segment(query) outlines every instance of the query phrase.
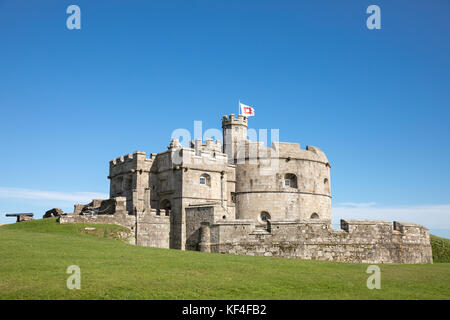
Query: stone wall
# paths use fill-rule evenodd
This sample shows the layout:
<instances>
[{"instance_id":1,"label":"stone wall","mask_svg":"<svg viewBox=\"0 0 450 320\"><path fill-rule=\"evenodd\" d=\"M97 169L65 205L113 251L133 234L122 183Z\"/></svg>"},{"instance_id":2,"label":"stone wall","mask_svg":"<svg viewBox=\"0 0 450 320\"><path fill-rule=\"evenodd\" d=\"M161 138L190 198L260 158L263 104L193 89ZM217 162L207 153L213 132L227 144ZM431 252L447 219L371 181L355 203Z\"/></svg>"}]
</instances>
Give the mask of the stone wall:
<instances>
[{"instance_id":1,"label":"stone wall","mask_svg":"<svg viewBox=\"0 0 450 320\"><path fill-rule=\"evenodd\" d=\"M394 226L390 222L371 220L341 220L341 230L333 230L329 220L309 220L281 221L273 221L268 223L266 232L258 232L258 226L251 221L231 221L212 224L207 228L200 229L204 232L210 232L209 239L210 243L206 245L202 242L201 247L206 251L235 254L271 256L317 260L322 260L346 262L373 263L432 263L432 256L428 230L422 226L410 223L394 222Z\"/></svg>"},{"instance_id":2,"label":"stone wall","mask_svg":"<svg viewBox=\"0 0 450 320\"><path fill-rule=\"evenodd\" d=\"M138 233L137 241L137 245L154 247L163 248L170 248L170 216L166 215L165 211L161 210L151 209L138 214L138 223L136 228Z\"/></svg>"},{"instance_id":3,"label":"stone wall","mask_svg":"<svg viewBox=\"0 0 450 320\"><path fill-rule=\"evenodd\" d=\"M228 216L228 212L222 207L220 202L216 203L210 204L204 204L192 205L186 208L186 250L198 250L198 246L200 241L200 231L202 223L212 224L216 221L231 219L233 219L233 217Z\"/></svg>"},{"instance_id":4,"label":"stone wall","mask_svg":"<svg viewBox=\"0 0 450 320\"><path fill-rule=\"evenodd\" d=\"M148 209L135 215L128 213L126 209L126 198L122 197L118 197L107 201L115 200L115 214L96 214L92 215L74 214L68 214L59 218L59 223L81 223L104 224L113 224L127 227L135 240L131 242L138 245L163 248L169 248L171 227L170 220L170 213L163 210L152 209ZM101 206L100 202L97 206Z\"/></svg>"}]
</instances>

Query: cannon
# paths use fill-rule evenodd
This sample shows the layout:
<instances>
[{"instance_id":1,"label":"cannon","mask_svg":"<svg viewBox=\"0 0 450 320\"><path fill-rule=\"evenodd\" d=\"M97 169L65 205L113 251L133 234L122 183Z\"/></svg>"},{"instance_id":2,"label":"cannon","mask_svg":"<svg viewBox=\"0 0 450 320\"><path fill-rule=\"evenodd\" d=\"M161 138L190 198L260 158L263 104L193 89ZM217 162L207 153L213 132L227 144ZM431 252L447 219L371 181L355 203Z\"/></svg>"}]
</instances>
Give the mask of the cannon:
<instances>
[{"instance_id":1,"label":"cannon","mask_svg":"<svg viewBox=\"0 0 450 320\"><path fill-rule=\"evenodd\" d=\"M33 216L35 215L32 213L8 213L7 212L6 217L15 217L17 218L16 222L20 222L25 221L34 220Z\"/></svg>"}]
</instances>

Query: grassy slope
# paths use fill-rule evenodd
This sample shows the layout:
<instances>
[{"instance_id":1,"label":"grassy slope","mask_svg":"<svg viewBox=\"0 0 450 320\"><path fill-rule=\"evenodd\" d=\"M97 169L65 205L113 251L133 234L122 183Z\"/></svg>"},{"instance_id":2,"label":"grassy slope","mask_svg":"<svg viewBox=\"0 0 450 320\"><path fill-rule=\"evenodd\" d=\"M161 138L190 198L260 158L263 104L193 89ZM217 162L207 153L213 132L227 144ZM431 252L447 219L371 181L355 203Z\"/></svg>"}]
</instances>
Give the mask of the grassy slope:
<instances>
[{"instance_id":1,"label":"grassy slope","mask_svg":"<svg viewBox=\"0 0 450 320\"><path fill-rule=\"evenodd\" d=\"M435 263L446 262L450 262L450 239L442 238L432 235L431 236L431 242L433 254L433 260Z\"/></svg>"},{"instance_id":2,"label":"grassy slope","mask_svg":"<svg viewBox=\"0 0 450 320\"><path fill-rule=\"evenodd\" d=\"M122 242L79 233L85 226L75 225L58 225L53 218L0 226L0 299L450 299L450 263L441 263L430 265L381 265L381 290L367 290L366 281L368 276L365 272L367 265L298 260L292 259L211 254L133 246ZM65 273L68 266L74 264L80 266L82 275L81 290L67 290L65 281L69 275ZM96 228L110 230L105 234L114 236L122 228L115 226L96 226Z\"/></svg>"}]
</instances>

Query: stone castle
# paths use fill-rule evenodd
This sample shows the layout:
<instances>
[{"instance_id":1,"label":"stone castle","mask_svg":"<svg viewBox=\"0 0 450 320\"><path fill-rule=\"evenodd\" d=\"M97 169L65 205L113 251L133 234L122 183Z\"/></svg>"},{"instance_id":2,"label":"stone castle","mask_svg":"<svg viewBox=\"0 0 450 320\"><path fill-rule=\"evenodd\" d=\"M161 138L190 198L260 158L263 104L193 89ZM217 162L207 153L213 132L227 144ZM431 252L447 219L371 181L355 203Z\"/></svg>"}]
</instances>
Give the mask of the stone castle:
<instances>
[{"instance_id":1,"label":"stone castle","mask_svg":"<svg viewBox=\"0 0 450 320\"><path fill-rule=\"evenodd\" d=\"M144 246L223 253L272 256L350 262L375 263L433 263L428 229L413 223L396 222L392 223L378 220L341 220L341 230L333 230L331 225L330 163L322 150L308 145L304 151L298 143L273 142L271 146L266 147L263 142L254 142L247 139L248 118L231 114L222 118L223 142L207 139L204 144L200 138L190 142L190 148L183 147L176 138L172 140L166 151L147 155L142 150L110 161L110 200L93 200L89 205L75 205L74 213L60 217L60 223L82 222L116 224L129 228L133 236L133 243Z\"/></svg>"}]
</instances>

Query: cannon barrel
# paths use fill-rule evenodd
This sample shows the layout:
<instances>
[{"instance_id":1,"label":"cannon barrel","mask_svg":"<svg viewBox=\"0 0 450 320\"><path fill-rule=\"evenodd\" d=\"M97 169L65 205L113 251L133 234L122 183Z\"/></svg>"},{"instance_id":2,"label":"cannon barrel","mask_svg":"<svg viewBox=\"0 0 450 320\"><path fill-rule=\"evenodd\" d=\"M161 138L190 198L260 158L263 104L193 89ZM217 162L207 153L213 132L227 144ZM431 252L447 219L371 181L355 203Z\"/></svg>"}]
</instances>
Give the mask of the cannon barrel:
<instances>
[{"instance_id":1,"label":"cannon barrel","mask_svg":"<svg viewBox=\"0 0 450 320\"><path fill-rule=\"evenodd\" d=\"M10 217L25 216L31 216L31 217L35 214L31 213L8 213L7 212L6 217Z\"/></svg>"}]
</instances>

